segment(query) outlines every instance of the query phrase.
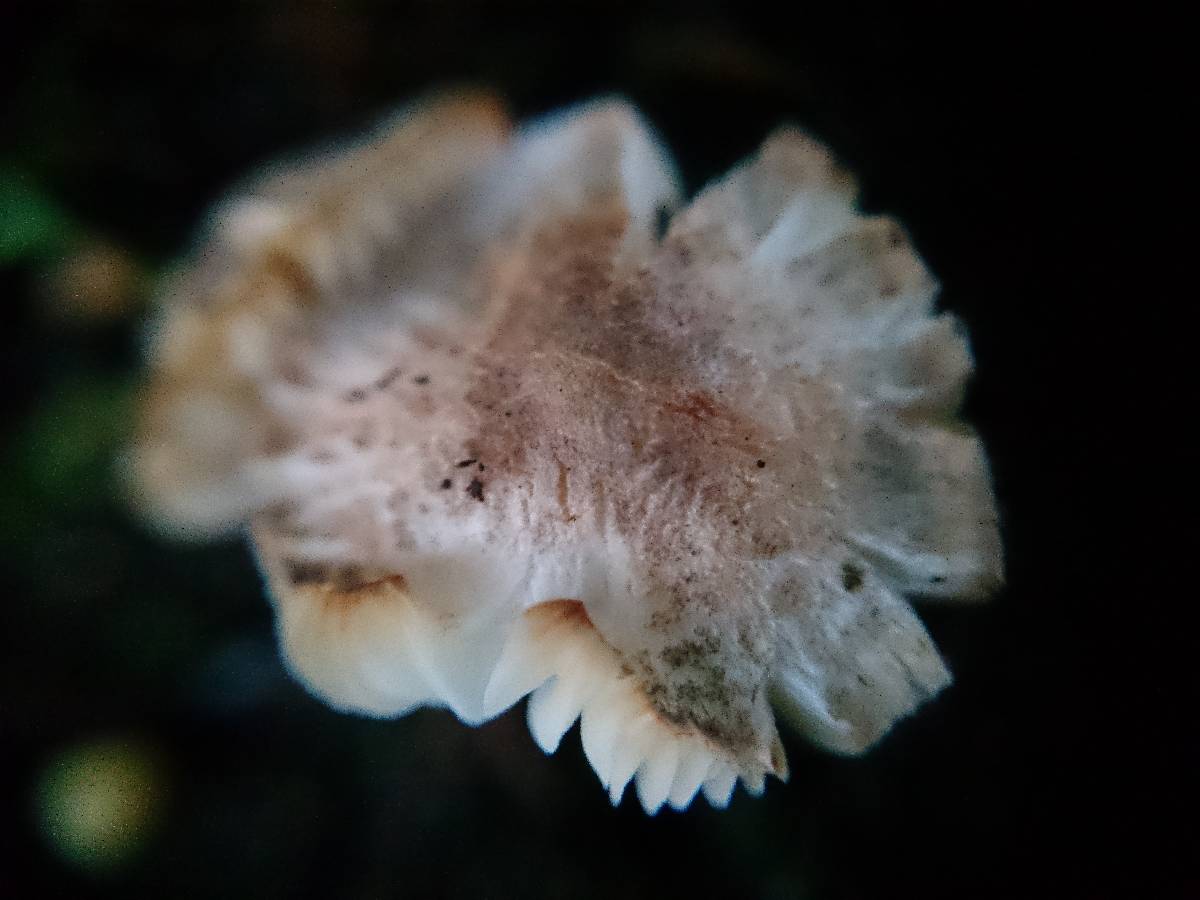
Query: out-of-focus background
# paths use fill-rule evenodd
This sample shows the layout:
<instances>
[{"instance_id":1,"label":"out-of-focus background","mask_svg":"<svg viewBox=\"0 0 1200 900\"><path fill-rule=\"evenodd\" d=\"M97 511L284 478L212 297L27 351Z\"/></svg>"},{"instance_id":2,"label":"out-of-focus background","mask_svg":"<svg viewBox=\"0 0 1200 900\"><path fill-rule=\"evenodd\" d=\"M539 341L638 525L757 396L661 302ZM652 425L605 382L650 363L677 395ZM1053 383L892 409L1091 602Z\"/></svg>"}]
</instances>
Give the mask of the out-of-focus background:
<instances>
[{"instance_id":1,"label":"out-of-focus background","mask_svg":"<svg viewBox=\"0 0 1200 900\"><path fill-rule=\"evenodd\" d=\"M1072 355L1094 339L1105 266L1117 239L1083 200L1122 191L1122 174L1099 157L1134 105L1096 13L1064 25L1000 8L928 17L857 10L772 12L755 4L528 4L519 10L478 0L400 5L354 2L118 4L82 2L30 4L0 27L0 380L6 411L0 427L0 890L2 896L769 898L1185 896L1196 875L1134 860L1149 831L1164 859L1181 858L1188 829L1164 830L1172 801L1147 779L1171 757L1173 725L1136 713L1142 696L1121 662L1100 662L1101 634L1123 614L1093 536L1125 488L1115 477L1095 491L1104 427L1081 402L1114 374L1089 370ZM861 759L834 758L786 735L793 777L756 800L739 793L725 813L704 806L647 819L632 796L611 809L572 733L554 758L541 756L518 709L476 730L437 710L380 722L338 715L307 695L282 671L257 574L241 542L189 547L157 538L129 512L117 473L138 386L140 342L157 283L226 186L272 157L362 129L418 92L451 82L497 88L520 117L609 91L631 96L668 140L693 191L754 148L774 124L796 120L827 141L861 178L867 208L897 214L944 285L943 303L967 321L979 364L967 411L990 449L1006 530L1009 587L988 606L924 610L958 683ZM1129 783L1134 750L1148 745L1162 752Z\"/></svg>"}]
</instances>

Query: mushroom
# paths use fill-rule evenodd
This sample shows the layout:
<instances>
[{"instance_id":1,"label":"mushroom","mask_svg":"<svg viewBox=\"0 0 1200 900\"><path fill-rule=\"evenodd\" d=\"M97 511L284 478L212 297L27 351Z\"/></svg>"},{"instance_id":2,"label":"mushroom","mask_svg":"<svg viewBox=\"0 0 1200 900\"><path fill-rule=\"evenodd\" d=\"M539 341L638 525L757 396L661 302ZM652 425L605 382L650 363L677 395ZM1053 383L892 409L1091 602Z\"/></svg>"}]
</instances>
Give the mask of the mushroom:
<instances>
[{"instance_id":1,"label":"mushroom","mask_svg":"<svg viewBox=\"0 0 1200 900\"><path fill-rule=\"evenodd\" d=\"M896 222L857 211L854 184L823 147L793 127L776 130L757 153L684 206L672 162L638 113L620 100L595 101L511 130L497 103L483 96L443 95L420 102L355 146L267 172L215 210L206 240L166 291L150 349L152 372L132 461L140 504L166 529L198 539L247 526L276 611L281 649L294 676L338 710L394 717L420 706L446 706L468 724L490 719L528 695L528 726L548 754L578 718L585 754L616 804L632 779L644 809L686 808L699 791L721 808L739 780L751 794L788 773L775 712L818 744L840 753L859 754L951 678L907 597L981 599L1002 582L1002 554L988 469L979 439L955 418L972 360L958 320L933 308L936 285Z\"/></svg>"}]
</instances>

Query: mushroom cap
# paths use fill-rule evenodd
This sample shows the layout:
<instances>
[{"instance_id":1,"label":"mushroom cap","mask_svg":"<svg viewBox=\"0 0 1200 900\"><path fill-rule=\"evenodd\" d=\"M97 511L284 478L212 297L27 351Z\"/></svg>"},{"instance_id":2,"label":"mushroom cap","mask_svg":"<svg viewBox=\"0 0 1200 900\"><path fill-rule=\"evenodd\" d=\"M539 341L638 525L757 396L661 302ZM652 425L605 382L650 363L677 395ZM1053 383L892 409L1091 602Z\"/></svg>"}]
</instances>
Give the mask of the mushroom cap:
<instances>
[{"instance_id":1,"label":"mushroom cap","mask_svg":"<svg viewBox=\"0 0 1200 900\"><path fill-rule=\"evenodd\" d=\"M758 153L678 210L681 194L670 158L636 112L618 99L590 103L513 130L489 98L455 95L424 100L354 147L269 172L216 210L208 237L164 297L134 467L143 507L167 529L200 538L248 524L278 617L281 647L296 677L336 707L385 717L440 704L474 724L529 696L529 728L548 753L579 718L585 753L616 803L632 778L644 808L686 807L699 790L720 807L739 779L752 793L787 770L774 710L823 747L859 754L951 678L906 597L981 598L1000 585L1003 561L988 470L979 439L955 418L972 360L959 322L934 308L936 285L896 222L857 211L854 184L819 144L792 127L775 131Z\"/></svg>"}]
</instances>

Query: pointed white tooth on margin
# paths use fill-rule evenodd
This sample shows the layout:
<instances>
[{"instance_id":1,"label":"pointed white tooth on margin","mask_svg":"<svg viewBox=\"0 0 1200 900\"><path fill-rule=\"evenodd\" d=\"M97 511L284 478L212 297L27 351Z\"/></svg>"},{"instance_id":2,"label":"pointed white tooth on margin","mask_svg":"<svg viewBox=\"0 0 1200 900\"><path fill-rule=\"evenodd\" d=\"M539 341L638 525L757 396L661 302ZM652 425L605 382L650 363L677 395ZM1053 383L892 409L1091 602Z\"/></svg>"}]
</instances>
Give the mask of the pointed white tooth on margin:
<instances>
[{"instance_id":1,"label":"pointed white tooth on margin","mask_svg":"<svg viewBox=\"0 0 1200 900\"><path fill-rule=\"evenodd\" d=\"M765 768L781 781L786 783L790 776L790 772L785 749L777 730L772 740L771 745L764 764Z\"/></svg>"},{"instance_id":2,"label":"pointed white tooth on margin","mask_svg":"<svg viewBox=\"0 0 1200 900\"><path fill-rule=\"evenodd\" d=\"M616 695L626 687L620 683L611 686L593 699L584 707L581 717L580 735L585 755L598 776L605 790L609 788L613 760L621 727L625 714L625 705L618 702Z\"/></svg>"},{"instance_id":3,"label":"pointed white tooth on margin","mask_svg":"<svg viewBox=\"0 0 1200 900\"><path fill-rule=\"evenodd\" d=\"M563 736L580 714L579 693L576 686L569 677L558 676L537 688L530 697L527 710L527 717L530 730L539 747L548 754L555 752Z\"/></svg>"},{"instance_id":4,"label":"pointed white tooth on margin","mask_svg":"<svg viewBox=\"0 0 1200 900\"><path fill-rule=\"evenodd\" d=\"M681 756L677 772L668 797L669 804L676 810L684 810L690 805L708 774L714 767L715 761L711 752L703 743L696 742L688 745Z\"/></svg>"},{"instance_id":5,"label":"pointed white tooth on margin","mask_svg":"<svg viewBox=\"0 0 1200 900\"><path fill-rule=\"evenodd\" d=\"M835 239L851 227L858 216L840 192L804 192L791 200L753 252L752 262L761 268L780 267L791 261L813 252Z\"/></svg>"},{"instance_id":6,"label":"pointed white tooth on margin","mask_svg":"<svg viewBox=\"0 0 1200 900\"><path fill-rule=\"evenodd\" d=\"M480 664L477 656L464 664L462 648L446 638L436 621L414 611L406 631L406 644L415 669L437 698L465 721L480 719L478 704L478 685L482 680L482 672L472 669Z\"/></svg>"},{"instance_id":7,"label":"pointed white tooth on margin","mask_svg":"<svg viewBox=\"0 0 1200 900\"><path fill-rule=\"evenodd\" d=\"M643 712L626 719L626 724L617 738L617 750L612 757L612 780L608 786L608 799L612 800L612 805L616 807L625 792L625 788L646 760L648 749L654 744L654 732L659 726L658 716L653 713Z\"/></svg>"},{"instance_id":8,"label":"pointed white tooth on margin","mask_svg":"<svg viewBox=\"0 0 1200 900\"><path fill-rule=\"evenodd\" d=\"M645 811L650 815L655 815L667 799L678 769L680 750L679 741L672 735L663 734L652 749L648 758L639 769L636 779L636 787L639 799Z\"/></svg>"},{"instance_id":9,"label":"pointed white tooth on margin","mask_svg":"<svg viewBox=\"0 0 1200 900\"><path fill-rule=\"evenodd\" d=\"M713 808L723 809L728 806L737 780L737 774L731 767L724 763L719 763L717 768L704 782L702 786L703 793L710 804Z\"/></svg>"},{"instance_id":10,"label":"pointed white tooth on margin","mask_svg":"<svg viewBox=\"0 0 1200 900\"><path fill-rule=\"evenodd\" d=\"M530 640L527 628L522 623L507 642L488 682L484 694L484 715L493 716L507 709L531 691L543 684L553 673L552 661L546 652L538 652L535 642Z\"/></svg>"},{"instance_id":11,"label":"pointed white tooth on margin","mask_svg":"<svg viewBox=\"0 0 1200 900\"><path fill-rule=\"evenodd\" d=\"M622 730L618 737L612 763L610 787L610 799L614 806L619 804L627 784L637 771L645 757L646 736L657 724L653 713L646 712L639 715Z\"/></svg>"},{"instance_id":12,"label":"pointed white tooth on margin","mask_svg":"<svg viewBox=\"0 0 1200 900\"><path fill-rule=\"evenodd\" d=\"M743 773L742 778L746 792L755 797L761 796L765 788L765 776L763 772L759 771L755 771L751 773Z\"/></svg>"}]
</instances>

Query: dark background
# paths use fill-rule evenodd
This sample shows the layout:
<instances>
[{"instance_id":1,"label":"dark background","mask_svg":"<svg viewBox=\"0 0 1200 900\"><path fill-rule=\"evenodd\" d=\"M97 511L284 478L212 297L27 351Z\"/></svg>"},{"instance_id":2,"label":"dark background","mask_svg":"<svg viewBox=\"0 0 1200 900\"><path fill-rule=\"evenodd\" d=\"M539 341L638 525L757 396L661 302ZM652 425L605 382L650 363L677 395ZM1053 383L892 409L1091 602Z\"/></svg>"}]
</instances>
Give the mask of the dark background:
<instances>
[{"instance_id":1,"label":"dark background","mask_svg":"<svg viewBox=\"0 0 1200 900\"><path fill-rule=\"evenodd\" d=\"M441 3L37 4L8 19L0 55L3 96L0 155L0 382L6 404L0 461L0 895L439 897L1139 897L1200 895L1183 781L1174 776L1193 706L1163 702L1172 685L1141 662L1147 631L1170 632L1186 593L1161 593L1153 578L1174 561L1147 548L1160 525L1118 512L1150 476L1124 449L1131 430L1162 428L1158 414L1122 396L1142 363L1112 342L1113 262L1128 253L1116 207L1129 194L1170 189L1169 171L1132 166L1120 148L1144 131L1145 102L1132 80L1142 32L1131 23L971 5L972 12L772 11L749 3L504 5L451 0ZM756 801L739 792L730 808L645 817L631 793L612 810L571 733L553 759L538 752L518 710L475 730L436 710L385 723L336 715L286 679L273 645L271 616L244 546L172 546L141 527L124 504L113 464L129 434L142 326L157 276L186 246L205 209L234 180L275 155L362 128L416 93L450 81L498 88L519 117L608 91L631 96L668 139L693 190L747 153L781 120L798 121L828 142L862 180L866 208L897 214L943 284L942 302L968 323L979 366L967 407L991 454L1006 534L1008 586L989 606L927 608L923 613L958 682L861 760L834 758L786 735L793 776ZM109 789L132 818L125 834L71 844L63 818L86 816L85 794ZM1164 311L1150 293L1128 321ZM1119 581L1134 566L1144 577L1132 588Z\"/></svg>"}]
</instances>

